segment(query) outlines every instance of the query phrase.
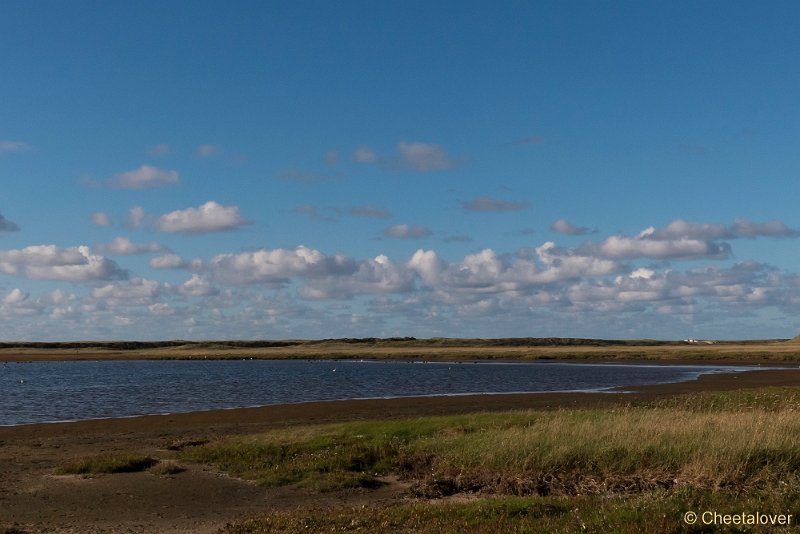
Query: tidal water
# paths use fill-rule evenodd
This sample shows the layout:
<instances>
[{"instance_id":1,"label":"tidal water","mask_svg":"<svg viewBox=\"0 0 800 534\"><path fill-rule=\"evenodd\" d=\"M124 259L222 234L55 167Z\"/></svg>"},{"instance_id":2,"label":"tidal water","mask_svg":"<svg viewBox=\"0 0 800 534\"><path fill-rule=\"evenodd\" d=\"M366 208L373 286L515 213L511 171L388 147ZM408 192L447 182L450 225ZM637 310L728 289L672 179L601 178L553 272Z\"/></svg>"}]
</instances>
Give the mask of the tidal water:
<instances>
[{"instance_id":1,"label":"tidal water","mask_svg":"<svg viewBox=\"0 0 800 534\"><path fill-rule=\"evenodd\" d=\"M259 360L157 361L95 361L14 363L0 364L0 425L9 425L170 413L312 401L416 396L569 391L601 391L616 387L692 380L701 374L758 369L754 367L596 364L536 362L524 363L451 363L376 361L281 361Z\"/></svg>"}]
</instances>

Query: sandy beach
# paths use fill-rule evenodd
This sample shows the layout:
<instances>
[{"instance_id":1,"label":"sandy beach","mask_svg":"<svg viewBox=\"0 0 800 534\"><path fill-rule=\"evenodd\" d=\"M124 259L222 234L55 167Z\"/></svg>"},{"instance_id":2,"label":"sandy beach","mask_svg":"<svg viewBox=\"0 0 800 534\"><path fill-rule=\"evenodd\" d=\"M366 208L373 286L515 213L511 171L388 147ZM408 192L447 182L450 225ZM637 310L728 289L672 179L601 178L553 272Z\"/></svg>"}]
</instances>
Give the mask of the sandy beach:
<instances>
[{"instance_id":1,"label":"sandy beach","mask_svg":"<svg viewBox=\"0 0 800 534\"><path fill-rule=\"evenodd\" d=\"M800 370L764 370L752 372L704 375L695 381L640 387L630 393L562 393L464 396L322 402L142 417L8 427L0 428L0 532L213 532L236 518L269 510L336 507L399 502L405 498L403 481L391 480L380 489L311 494L292 488L266 488L222 474L207 466L186 464L184 472L160 477L148 472L85 477L53 475L56 468L71 460L104 453L133 451L163 460L173 458L181 443L252 433L292 425L490 411L609 406L691 392L800 384Z\"/></svg>"}]
</instances>

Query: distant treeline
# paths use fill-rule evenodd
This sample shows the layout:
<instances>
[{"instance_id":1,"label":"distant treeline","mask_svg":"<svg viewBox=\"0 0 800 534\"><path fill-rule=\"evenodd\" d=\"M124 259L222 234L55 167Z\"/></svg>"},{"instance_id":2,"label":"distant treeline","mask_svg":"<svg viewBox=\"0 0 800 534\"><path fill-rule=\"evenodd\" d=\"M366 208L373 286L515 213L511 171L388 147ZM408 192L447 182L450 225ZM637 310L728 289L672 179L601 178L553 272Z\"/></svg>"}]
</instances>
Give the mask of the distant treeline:
<instances>
[{"instance_id":1,"label":"distant treeline","mask_svg":"<svg viewBox=\"0 0 800 534\"><path fill-rule=\"evenodd\" d=\"M409 337L371 338L349 338L310 340L235 340L201 341L172 340L168 341L82 341L60 342L0 342L0 349L17 349L21 348L40 349L74 349L141 350L176 347L203 349L258 348L273 348L309 345L335 344L371 345L389 347L523 347L562 346L657 346L686 345L687 341L590 339L578 338L500 338L496 339L440 338L420 339ZM762 343L766 341L787 341L782 340L724 341L715 341L720 344L733 343Z\"/></svg>"}]
</instances>

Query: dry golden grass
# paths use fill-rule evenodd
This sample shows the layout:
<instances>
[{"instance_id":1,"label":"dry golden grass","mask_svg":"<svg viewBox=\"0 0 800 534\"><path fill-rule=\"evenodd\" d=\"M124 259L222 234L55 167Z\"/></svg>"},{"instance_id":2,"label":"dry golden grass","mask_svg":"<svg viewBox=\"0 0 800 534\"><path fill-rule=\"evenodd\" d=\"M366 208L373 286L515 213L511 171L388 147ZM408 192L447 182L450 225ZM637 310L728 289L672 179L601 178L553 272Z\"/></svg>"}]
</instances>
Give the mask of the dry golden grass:
<instances>
[{"instance_id":1,"label":"dry golden grass","mask_svg":"<svg viewBox=\"0 0 800 534\"><path fill-rule=\"evenodd\" d=\"M261 347L236 346L238 342L224 343L192 343L124 349L112 346L104 348L90 345L66 348L56 344L44 348L23 346L0 348L0 361L12 361L101 359L240 359L249 358L272 359L403 359L440 360L527 360L550 359L596 360L636 360L760 362L785 362L800 361L800 343L792 341L729 342L706 345L628 341L617 344L601 343L595 346L591 340L569 344L558 343L538 345L533 341L528 345L510 339L504 346L503 340L428 340L400 341L381 340L359 343L335 341L293 342L284 346Z\"/></svg>"},{"instance_id":2,"label":"dry golden grass","mask_svg":"<svg viewBox=\"0 0 800 534\"><path fill-rule=\"evenodd\" d=\"M414 482L420 495L432 496L475 490L521 495L627 493L684 486L707 490L735 487L742 491L800 480L800 418L797 411L800 388L777 388L768 390L695 395L674 401L610 409L543 411L467 415L301 427L207 444L187 450L184 459L213 463L234 474L272 485L310 481L323 487L334 478L346 485L353 475L373 477L393 472ZM776 406L774 398L785 398L784 406Z\"/></svg>"}]
</instances>

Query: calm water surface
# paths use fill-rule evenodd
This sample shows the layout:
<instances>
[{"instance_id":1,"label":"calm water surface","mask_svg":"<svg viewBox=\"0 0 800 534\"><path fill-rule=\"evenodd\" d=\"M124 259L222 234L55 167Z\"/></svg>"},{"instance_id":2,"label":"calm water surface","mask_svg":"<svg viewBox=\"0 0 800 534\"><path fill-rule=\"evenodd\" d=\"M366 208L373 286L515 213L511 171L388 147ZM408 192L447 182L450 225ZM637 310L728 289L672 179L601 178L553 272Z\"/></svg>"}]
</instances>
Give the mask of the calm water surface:
<instances>
[{"instance_id":1,"label":"calm water surface","mask_svg":"<svg viewBox=\"0 0 800 534\"><path fill-rule=\"evenodd\" d=\"M295 361L242 360L238 361L101 361L13 363L0 364L0 425L6 425L129 416L324 400L460 394L565 391L601 391L608 388L689 380L703 373L726 372L757 368L722 366L626 365L535 362L529 363L442 363L375 361Z\"/></svg>"}]
</instances>

